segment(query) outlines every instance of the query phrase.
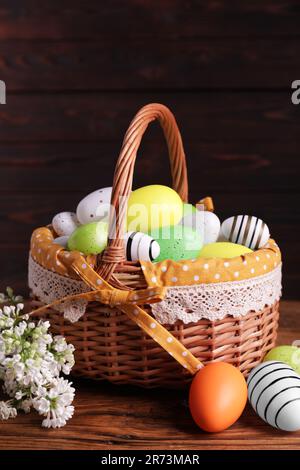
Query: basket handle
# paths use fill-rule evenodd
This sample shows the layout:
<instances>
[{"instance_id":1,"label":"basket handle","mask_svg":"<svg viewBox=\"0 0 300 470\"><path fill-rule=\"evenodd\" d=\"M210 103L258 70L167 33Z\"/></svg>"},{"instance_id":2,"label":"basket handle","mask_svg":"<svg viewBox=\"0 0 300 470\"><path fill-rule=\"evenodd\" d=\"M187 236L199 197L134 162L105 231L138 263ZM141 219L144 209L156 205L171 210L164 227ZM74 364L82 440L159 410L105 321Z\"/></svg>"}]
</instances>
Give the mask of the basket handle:
<instances>
[{"instance_id":1,"label":"basket handle","mask_svg":"<svg viewBox=\"0 0 300 470\"><path fill-rule=\"evenodd\" d=\"M147 128L149 123L157 119L162 127L168 147L173 185L174 190L178 192L183 201L187 203L188 195L188 187L186 161L181 136L174 116L166 106L156 103L152 103L147 105L140 109L131 122L125 135L120 153L115 170L113 184L111 203L114 209L110 215L108 245L102 254L98 256L97 265L97 270L101 277L108 280L119 262L125 261L124 242L124 232L128 198L132 189L134 167L138 149L140 145L143 135Z\"/></svg>"}]
</instances>

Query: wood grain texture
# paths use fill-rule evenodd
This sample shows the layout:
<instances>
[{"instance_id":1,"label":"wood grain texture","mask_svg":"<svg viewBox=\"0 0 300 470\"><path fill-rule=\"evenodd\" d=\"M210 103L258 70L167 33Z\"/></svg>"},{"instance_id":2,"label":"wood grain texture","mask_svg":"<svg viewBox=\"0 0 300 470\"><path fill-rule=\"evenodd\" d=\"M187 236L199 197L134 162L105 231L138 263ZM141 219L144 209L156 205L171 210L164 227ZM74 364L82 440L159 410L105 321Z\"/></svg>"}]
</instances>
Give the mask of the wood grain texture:
<instances>
[{"instance_id":1,"label":"wood grain texture","mask_svg":"<svg viewBox=\"0 0 300 470\"><path fill-rule=\"evenodd\" d=\"M264 217L283 250L285 295L291 298L298 298L298 239L300 191L299 136L300 110L290 102L290 84L300 74L299 39L300 10L297 0L273 0L241 2L183 0L135 0L107 2L76 0L54 0L47 2L32 0L2 0L0 8L0 78L7 82L7 104L0 107L0 221L1 285L13 284L25 292L26 262L29 240L32 229L49 222L56 211L75 208L80 198L98 187L110 185L123 134L137 109L148 102L159 101L169 105L175 114L182 132L189 166L190 198L193 203L206 194L214 196L217 211L221 218L245 211ZM165 144L160 131L154 124L149 130L142 144L135 173L135 187L151 183L170 184Z\"/></svg>"},{"instance_id":2,"label":"wood grain texture","mask_svg":"<svg viewBox=\"0 0 300 470\"><path fill-rule=\"evenodd\" d=\"M132 387L120 387L107 384L81 380L75 380L77 390L75 402L76 411L73 418L66 427L59 430L40 430L40 417L33 414L19 416L14 420L0 422L0 449L75 449L101 450L134 449L177 450L258 449L300 449L300 432L286 433L276 430L267 425L248 407L240 419L229 429L221 433L207 434L201 431L192 421L187 406L187 392L161 390L143 390ZM299 302L282 302L280 331L278 344L289 344L300 336Z\"/></svg>"},{"instance_id":3,"label":"wood grain texture","mask_svg":"<svg viewBox=\"0 0 300 470\"><path fill-rule=\"evenodd\" d=\"M102 91L154 90L179 91L204 89L208 90L215 89L290 89L291 78L300 76L300 64L298 59L300 52L300 43L293 38L288 38L284 41L275 38L241 39L229 38L225 41L221 38L190 38L185 40L153 38L149 41L133 38L122 42L117 38L87 41L75 40L71 41L53 40L38 42L34 40L19 40L1 41L0 54L1 78L8 84L10 92L65 91Z\"/></svg>"},{"instance_id":4,"label":"wood grain texture","mask_svg":"<svg viewBox=\"0 0 300 470\"><path fill-rule=\"evenodd\" d=\"M215 141L224 142L237 139L252 142L259 140L273 140L282 145L281 149L284 150L284 143L291 139L296 141L299 133L300 113L297 106L292 105L289 91L280 93L272 92L249 92L245 91L240 93L224 92L206 93L208 92L156 93L145 92L141 93L88 93L13 95L7 97L8 105L0 107L1 128L0 133L1 142L62 141L94 141L121 140L133 116L140 107L150 102L160 102L170 107L175 115L185 143L190 140Z\"/></svg>"},{"instance_id":5,"label":"wood grain texture","mask_svg":"<svg viewBox=\"0 0 300 470\"><path fill-rule=\"evenodd\" d=\"M300 169L297 163L299 154L294 142L287 138L282 145L275 140L243 141L238 136L227 141L212 140L206 141L196 136L191 140L185 138L185 147L192 197L197 199L203 192L218 193L236 193L255 190L262 193L273 192L275 198L281 198L286 192L294 197L296 202L299 189ZM59 191L78 192L91 191L98 187L111 184L112 176L121 145L122 136L111 141L57 142L37 142L1 143L0 151L1 192L55 192ZM139 151L135 169L135 187L148 184L152 182L170 184L169 165L166 145L159 129L155 126L145 135ZM216 167L222 168L222 172L216 171ZM82 189L82 182L83 177L85 181Z\"/></svg>"},{"instance_id":6,"label":"wood grain texture","mask_svg":"<svg viewBox=\"0 0 300 470\"><path fill-rule=\"evenodd\" d=\"M121 0L114 0L113 4L109 2L99 2L99 0L51 0L51 2L42 2L38 0L1 0L1 9L0 38L36 39L53 39L68 38L85 40L90 38L115 37L127 39L133 37L149 38L167 36L178 39L202 36L216 37L281 36L299 35L299 5L297 0L252 0L247 2L219 0L215 1L195 0L130 0L125 2Z\"/></svg>"}]
</instances>

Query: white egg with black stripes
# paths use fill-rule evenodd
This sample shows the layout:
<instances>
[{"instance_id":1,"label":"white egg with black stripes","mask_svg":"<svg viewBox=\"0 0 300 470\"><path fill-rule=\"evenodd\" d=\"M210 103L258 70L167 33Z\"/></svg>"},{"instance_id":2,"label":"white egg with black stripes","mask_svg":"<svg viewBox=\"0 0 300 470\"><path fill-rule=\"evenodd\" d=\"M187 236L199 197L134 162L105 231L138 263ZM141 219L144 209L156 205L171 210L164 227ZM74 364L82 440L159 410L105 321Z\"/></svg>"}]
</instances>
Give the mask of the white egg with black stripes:
<instances>
[{"instance_id":1,"label":"white egg with black stripes","mask_svg":"<svg viewBox=\"0 0 300 470\"><path fill-rule=\"evenodd\" d=\"M253 250L259 249L267 243L270 237L270 232L268 227L264 221L254 216L246 215L237 215L224 220L221 226L221 234L230 242L243 245Z\"/></svg>"},{"instance_id":2,"label":"white egg with black stripes","mask_svg":"<svg viewBox=\"0 0 300 470\"><path fill-rule=\"evenodd\" d=\"M146 234L142 232L136 232L132 231L126 233L124 237L126 257L128 261L138 261L136 260L145 261L153 261L159 256L160 252L160 247L158 243L153 238Z\"/></svg>"},{"instance_id":3,"label":"white egg with black stripes","mask_svg":"<svg viewBox=\"0 0 300 470\"><path fill-rule=\"evenodd\" d=\"M252 407L261 418L270 425L278 429L291 432L300 430L300 376L288 364L278 361L267 361L262 363L253 369L250 374L247 381L248 389L248 397Z\"/></svg>"}]
</instances>

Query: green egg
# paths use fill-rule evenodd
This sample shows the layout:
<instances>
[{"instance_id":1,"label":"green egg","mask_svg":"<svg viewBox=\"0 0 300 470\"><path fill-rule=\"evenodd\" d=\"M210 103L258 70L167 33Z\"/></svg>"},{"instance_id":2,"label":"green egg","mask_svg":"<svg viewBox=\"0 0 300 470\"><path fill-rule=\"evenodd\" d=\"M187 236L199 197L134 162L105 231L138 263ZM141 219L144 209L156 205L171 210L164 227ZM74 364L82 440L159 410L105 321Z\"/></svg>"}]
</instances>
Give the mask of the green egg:
<instances>
[{"instance_id":1,"label":"green egg","mask_svg":"<svg viewBox=\"0 0 300 470\"><path fill-rule=\"evenodd\" d=\"M108 224L104 222L94 222L80 226L70 235L68 242L68 249L72 251L75 250L82 252L86 255L91 254L99 254L104 250L107 245L108 231Z\"/></svg>"},{"instance_id":2,"label":"green egg","mask_svg":"<svg viewBox=\"0 0 300 470\"><path fill-rule=\"evenodd\" d=\"M300 348L295 346L287 345L281 345L283 346L278 346L269 351L264 358L264 362L269 360L276 361L280 361L285 363L289 365L300 375Z\"/></svg>"},{"instance_id":3,"label":"green egg","mask_svg":"<svg viewBox=\"0 0 300 470\"><path fill-rule=\"evenodd\" d=\"M180 225L174 226L165 227L151 231L151 235L158 243L160 247L160 256L154 260L156 262L168 259L176 261L187 259L197 258L202 247L202 237L198 232L188 227Z\"/></svg>"},{"instance_id":4,"label":"green egg","mask_svg":"<svg viewBox=\"0 0 300 470\"><path fill-rule=\"evenodd\" d=\"M193 214L196 213L197 210L196 207L191 204L184 203L183 206L183 217L185 217Z\"/></svg>"}]
</instances>

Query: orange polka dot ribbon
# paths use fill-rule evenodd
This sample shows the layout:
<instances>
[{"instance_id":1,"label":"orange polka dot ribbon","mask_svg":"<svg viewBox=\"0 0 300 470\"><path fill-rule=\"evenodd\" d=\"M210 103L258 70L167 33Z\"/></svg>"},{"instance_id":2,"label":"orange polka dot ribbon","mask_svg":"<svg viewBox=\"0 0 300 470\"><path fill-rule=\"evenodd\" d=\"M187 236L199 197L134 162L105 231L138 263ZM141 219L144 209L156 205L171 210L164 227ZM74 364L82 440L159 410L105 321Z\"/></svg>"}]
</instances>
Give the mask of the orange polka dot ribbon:
<instances>
[{"instance_id":1,"label":"orange polka dot ribbon","mask_svg":"<svg viewBox=\"0 0 300 470\"><path fill-rule=\"evenodd\" d=\"M214 212L214 206L213 199L209 196L202 199L196 203L196 207L198 206L202 206L203 210L207 211Z\"/></svg>"},{"instance_id":2,"label":"orange polka dot ribbon","mask_svg":"<svg viewBox=\"0 0 300 470\"><path fill-rule=\"evenodd\" d=\"M77 274L86 284L92 288L91 292L74 295L65 297L35 310L31 314L40 313L51 307L53 307L68 300L83 298L89 301L99 301L112 307L117 307L123 312L155 341L169 353L172 357L192 374L195 374L203 365L198 359L175 338L172 334L150 315L140 307L140 305L158 302L164 298L167 288L161 287L156 287L135 291L124 291L113 287L98 275L83 256L76 256L72 264L73 269Z\"/></svg>"},{"instance_id":3,"label":"orange polka dot ribbon","mask_svg":"<svg viewBox=\"0 0 300 470\"><path fill-rule=\"evenodd\" d=\"M269 273L281 263L281 255L280 250L275 241L270 239L265 246L253 252L230 259L214 258L202 258L177 261L167 260L156 263L141 261L141 264L148 287L183 286L224 282L240 281L257 277ZM76 251L68 252L61 246L53 242L53 233L49 227L42 227L35 230L32 235L31 242L31 255L33 260L45 268L66 277L78 279L73 267L74 261L82 259L82 255ZM85 262L94 268L96 260L96 255L89 255L85 257Z\"/></svg>"},{"instance_id":4,"label":"orange polka dot ribbon","mask_svg":"<svg viewBox=\"0 0 300 470\"><path fill-rule=\"evenodd\" d=\"M222 282L227 282L240 281L257 277L268 273L274 270L282 262L280 249L274 240L270 239L265 246L257 250L247 254L228 259L218 258L199 258L190 260L180 261L166 260L156 263L141 261L142 270L148 286L152 287L157 286L184 286L202 284L214 284Z\"/></svg>"}]
</instances>

